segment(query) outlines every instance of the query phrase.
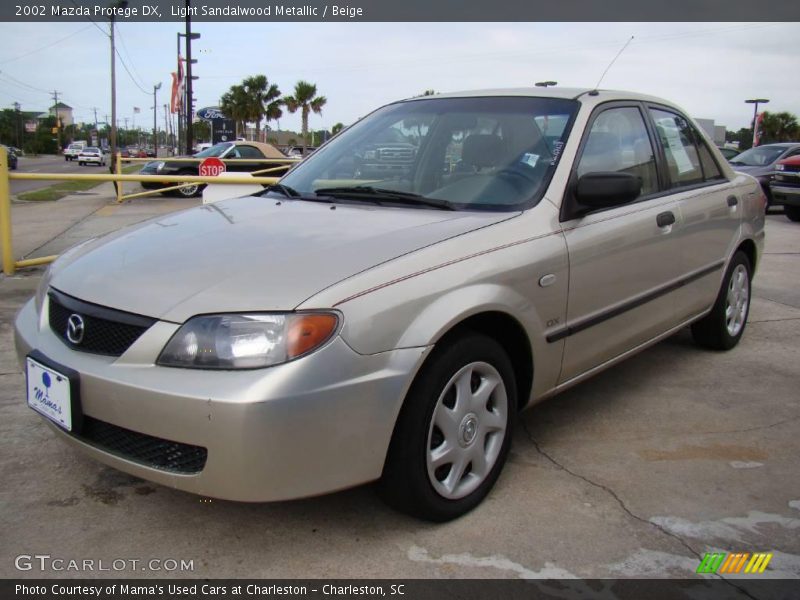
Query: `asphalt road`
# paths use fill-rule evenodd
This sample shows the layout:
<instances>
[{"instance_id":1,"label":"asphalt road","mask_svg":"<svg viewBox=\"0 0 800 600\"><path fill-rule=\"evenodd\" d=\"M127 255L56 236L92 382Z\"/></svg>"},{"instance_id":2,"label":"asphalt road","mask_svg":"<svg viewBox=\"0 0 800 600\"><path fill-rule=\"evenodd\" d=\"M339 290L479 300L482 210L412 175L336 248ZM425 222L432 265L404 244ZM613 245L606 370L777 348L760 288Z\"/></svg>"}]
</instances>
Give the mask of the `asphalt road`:
<instances>
[{"instance_id":1,"label":"asphalt road","mask_svg":"<svg viewBox=\"0 0 800 600\"><path fill-rule=\"evenodd\" d=\"M510 459L494 490L480 507L455 522L433 525L400 515L382 505L369 485L313 499L269 504L246 504L205 499L131 477L94 462L61 443L25 402L25 382L13 351L12 320L19 307L33 294L42 271L27 271L0 281L0 495L0 577L258 577L474 578L659 577L693 578L704 552L772 552L774 556L764 577L800 578L800 409L797 386L800 376L800 226L779 214L767 218L767 248L754 283L752 311L741 344L729 353L697 349L686 330L523 414L516 431ZM26 554L46 554L66 560L156 560L105 572L16 570L15 557ZM85 237L96 233L99 218L120 218L137 203L116 206L110 216L104 207L71 228ZM187 561L185 571L160 569L167 559ZM732 598L742 597L734 586L747 586L744 576L730 575Z\"/></svg>"},{"instance_id":2,"label":"asphalt road","mask_svg":"<svg viewBox=\"0 0 800 600\"><path fill-rule=\"evenodd\" d=\"M19 156L17 172L24 173L83 173L87 174L107 172L108 167L102 168L95 166L79 166L76 161L66 161L63 156L41 155L37 157ZM56 181L12 181L10 183L10 191L12 195L53 185Z\"/></svg>"}]
</instances>

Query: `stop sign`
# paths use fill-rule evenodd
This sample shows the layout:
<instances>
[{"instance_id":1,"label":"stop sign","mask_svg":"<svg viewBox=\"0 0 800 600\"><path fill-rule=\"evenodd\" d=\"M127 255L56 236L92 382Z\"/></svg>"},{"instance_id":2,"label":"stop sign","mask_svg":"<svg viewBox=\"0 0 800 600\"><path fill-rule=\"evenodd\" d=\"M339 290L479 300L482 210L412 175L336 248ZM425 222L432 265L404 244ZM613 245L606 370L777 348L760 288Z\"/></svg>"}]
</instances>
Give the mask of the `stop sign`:
<instances>
[{"instance_id":1,"label":"stop sign","mask_svg":"<svg viewBox=\"0 0 800 600\"><path fill-rule=\"evenodd\" d=\"M204 177L215 177L226 171L225 163L221 159L214 157L208 157L201 162L199 166L199 176Z\"/></svg>"}]
</instances>

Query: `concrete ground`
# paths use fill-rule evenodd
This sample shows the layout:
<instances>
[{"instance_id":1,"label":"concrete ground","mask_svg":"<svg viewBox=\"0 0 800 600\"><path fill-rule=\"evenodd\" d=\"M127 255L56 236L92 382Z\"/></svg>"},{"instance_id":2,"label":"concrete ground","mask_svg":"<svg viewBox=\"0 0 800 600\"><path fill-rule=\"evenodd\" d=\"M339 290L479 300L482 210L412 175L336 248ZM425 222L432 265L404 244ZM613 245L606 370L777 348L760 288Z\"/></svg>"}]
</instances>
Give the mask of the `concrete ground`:
<instances>
[{"instance_id":1,"label":"concrete ground","mask_svg":"<svg viewBox=\"0 0 800 600\"><path fill-rule=\"evenodd\" d=\"M779 215L767 217L767 253L756 279L749 325L740 346L726 354L697 349L687 330L525 413L517 429L510 459L495 489L479 508L455 522L432 526L386 509L369 485L320 498L272 504L244 504L208 500L142 481L97 464L61 444L25 403L24 380L13 353L12 322L15 312L34 292L42 270L30 270L0 281L0 529L0 577L82 576L299 577L473 578L614 577L692 577L704 552L774 552L766 577L800 577L800 365L800 226ZM99 198L79 208L64 199L49 209L14 205L14 219L26 233L15 244L22 254L58 252L71 242L188 203L180 200L145 200L113 208ZM17 571L14 557L25 554L45 554L69 560L168 559L194 561L191 571L144 571L128 562L121 572Z\"/></svg>"}]
</instances>

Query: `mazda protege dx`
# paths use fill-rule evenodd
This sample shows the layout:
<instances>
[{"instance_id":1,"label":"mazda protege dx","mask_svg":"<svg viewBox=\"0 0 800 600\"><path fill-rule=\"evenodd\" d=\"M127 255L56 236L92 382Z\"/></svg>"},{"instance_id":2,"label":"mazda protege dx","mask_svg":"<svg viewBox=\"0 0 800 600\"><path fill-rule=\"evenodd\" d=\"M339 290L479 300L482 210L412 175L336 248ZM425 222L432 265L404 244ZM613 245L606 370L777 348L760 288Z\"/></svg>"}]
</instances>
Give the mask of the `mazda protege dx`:
<instances>
[{"instance_id":1,"label":"mazda protege dx","mask_svg":"<svg viewBox=\"0 0 800 600\"><path fill-rule=\"evenodd\" d=\"M533 88L444 94L401 101L382 107L342 132L263 193L197 207L132 226L74 247L54 262L16 320L16 349L27 376L27 401L65 441L95 459L138 477L197 494L239 501L272 501L313 496L377 480L383 497L393 506L428 520L448 520L474 508L490 490L505 465L517 413L689 325L698 343L718 351L733 348L744 334L750 303L752 277L763 249L765 196L756 180L733 170L685 112L667 101L637 94L599 90ZM362 164L396 164L400 147L404 168L378 173Z\"/></svg>"}]
</instances>

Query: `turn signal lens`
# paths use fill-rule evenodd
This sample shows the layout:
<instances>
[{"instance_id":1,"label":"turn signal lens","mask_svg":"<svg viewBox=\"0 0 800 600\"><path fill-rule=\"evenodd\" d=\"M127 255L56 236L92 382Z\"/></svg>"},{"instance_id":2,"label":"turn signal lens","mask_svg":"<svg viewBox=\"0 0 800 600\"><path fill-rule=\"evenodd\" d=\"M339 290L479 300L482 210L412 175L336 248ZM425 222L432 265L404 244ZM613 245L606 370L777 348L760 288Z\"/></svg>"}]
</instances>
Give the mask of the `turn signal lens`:
<instances>
[{"instance_id":1,"label":"turn signal lens","mask_svg":"<svg viewBox=\"0 0 800 600\"><path fill-rule=\"evenodd\" d=\"M337 326L337 319L335 315L329 314L296 314L290 320L287 336L287 357L291 359L306 353L323 344L331 337Z\"/></svg>"}]
</instances>

